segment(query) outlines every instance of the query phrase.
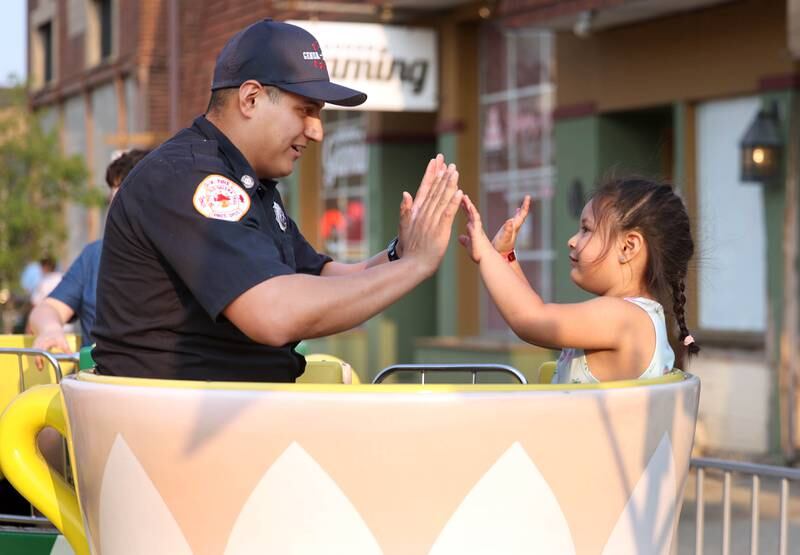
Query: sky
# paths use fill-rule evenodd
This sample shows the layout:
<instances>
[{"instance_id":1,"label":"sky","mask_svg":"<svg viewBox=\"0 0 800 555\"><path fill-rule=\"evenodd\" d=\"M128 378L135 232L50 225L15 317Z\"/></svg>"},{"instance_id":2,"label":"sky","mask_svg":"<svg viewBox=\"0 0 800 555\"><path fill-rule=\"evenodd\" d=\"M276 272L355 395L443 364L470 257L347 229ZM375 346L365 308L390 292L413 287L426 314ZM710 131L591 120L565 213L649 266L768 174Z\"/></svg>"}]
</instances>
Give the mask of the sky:
<instances>
[{"instance_id":1,"label":"sky","mask_svg":"<svg viewBox=\"0 0 800 555\"><path fill-rule=\"evenodd\" d=\"M0 0L0 86L9 84L8 76L13 73L21 80L25 78L26 70L26 0Z\"/></svg>"}]
</instances>

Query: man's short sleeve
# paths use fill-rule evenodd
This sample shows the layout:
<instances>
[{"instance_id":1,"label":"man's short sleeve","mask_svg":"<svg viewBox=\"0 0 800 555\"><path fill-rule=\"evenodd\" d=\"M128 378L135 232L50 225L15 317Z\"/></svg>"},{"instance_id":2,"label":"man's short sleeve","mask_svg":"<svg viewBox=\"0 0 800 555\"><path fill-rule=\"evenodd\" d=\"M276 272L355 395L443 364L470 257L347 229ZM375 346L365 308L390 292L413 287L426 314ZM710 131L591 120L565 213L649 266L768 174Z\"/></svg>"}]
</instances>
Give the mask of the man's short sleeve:
<instances>
[{"instance_id":1,"label":"man's short sleeve","mask_svg":"<svg viewBox=\"0 0 800 555\"><path fill-rule=\"evenodd\" d=\"M71 308L75 314L70 321L74 321L83 309L84 291L87 284L87 278L91 277L89 273L95 271L91 264L91 257L93 249L97 249L99 243L92 243L84 248L63 276L61 280L48 297L53 298L62 302Z\"/></svg>"},{"instance_id":2,"label":"man's short sleeve","mask_svg":"<svg viewBox=\"0 0 800 555\"><path fill-rule=\"evenodd\" d=\"M153 246L157 254L180 279L212 319L217 319L224 308L247 290L271 277L296 273L294 269L284 263L280 250L258 216L258 198L251 198L248 192L228 177L190 169L183 176L163 160L157 160L148 167L147 175L139 175L137 181L141 186L122 190L120 200L132 226Z\"/></svg>"}]
</instances>

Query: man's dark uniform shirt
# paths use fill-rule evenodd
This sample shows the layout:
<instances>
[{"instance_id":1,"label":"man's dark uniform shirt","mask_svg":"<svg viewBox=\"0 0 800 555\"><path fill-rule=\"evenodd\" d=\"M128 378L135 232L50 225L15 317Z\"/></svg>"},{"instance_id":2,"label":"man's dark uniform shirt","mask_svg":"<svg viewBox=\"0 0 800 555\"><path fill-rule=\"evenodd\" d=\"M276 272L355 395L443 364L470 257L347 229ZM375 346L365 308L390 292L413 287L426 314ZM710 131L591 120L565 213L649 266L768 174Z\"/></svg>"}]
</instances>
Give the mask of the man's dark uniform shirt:
<instances>
[{"instance_id":1,"label":"man's dark uniform shirt","mask_svg":"<svg viewBox=\"0 0 800 555\"><path fill-rule=\"evenodd\" d=\"M97 345L93 353L98 373L121 376L228 381L292 381L304 371L305 359L294 351L295 343L276 348L253 342L223 316L222 311L245 291L272 277L298 273L319 275L330 258L316 252L303 237L294 222L286 215L275 181L260 181L240 151L211 122L200 116L194 123L148 155L129 174L111 206L106 226L97 290L97 316L94 332Z\"/></svg>"}]
</instances>

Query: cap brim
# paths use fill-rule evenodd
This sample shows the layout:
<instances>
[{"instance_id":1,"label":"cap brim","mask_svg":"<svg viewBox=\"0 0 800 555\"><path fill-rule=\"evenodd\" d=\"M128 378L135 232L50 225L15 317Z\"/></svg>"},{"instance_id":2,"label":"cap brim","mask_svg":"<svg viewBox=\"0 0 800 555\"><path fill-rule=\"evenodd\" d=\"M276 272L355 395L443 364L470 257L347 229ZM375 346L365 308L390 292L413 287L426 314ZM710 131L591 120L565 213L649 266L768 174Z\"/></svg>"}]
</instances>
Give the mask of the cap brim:
<instances>
[{"instance_id":1,"label":"cap brim","mask_svg":"<svg viewBox=\"0 0 800 555\"><path fill-rule=\"evenodd\" d=\"M326 81L308 81L299 83L275 83L274 86L286 91L313 99L336 105L350 107L357 106L365 102L368 96L365 93L340 85Z\"/></svg>"}]
</instances>

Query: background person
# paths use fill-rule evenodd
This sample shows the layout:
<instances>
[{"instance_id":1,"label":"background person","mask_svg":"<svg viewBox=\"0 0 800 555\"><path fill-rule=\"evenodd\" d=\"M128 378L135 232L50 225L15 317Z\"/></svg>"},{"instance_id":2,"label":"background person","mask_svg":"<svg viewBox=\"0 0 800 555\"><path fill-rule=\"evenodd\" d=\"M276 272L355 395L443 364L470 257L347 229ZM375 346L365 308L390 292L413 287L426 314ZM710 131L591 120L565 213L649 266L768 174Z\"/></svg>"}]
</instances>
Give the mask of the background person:
<instances>
[{"instance_id":1,"label":"background person","mask_svg":"<svg viewBox=\"0 0 800 555\"><path fill-rule=\"evenodd\" d=\"M35 336L33 347L38 349L51 350L56 349L66 353L71 350L64 333L64 325L76 318L81 322L81 344L84 346L93 344L92 332L95 316L97 277L99 269L102 239L86 245L53 291L35 307L29 318L29 329ZM108 203L111 202L128 173L150 151L134 149L120 155L108 166L105 179L109 189ZM37 366L42 367L42 361L37 359Z\"/></svg>"}]
</instances>

